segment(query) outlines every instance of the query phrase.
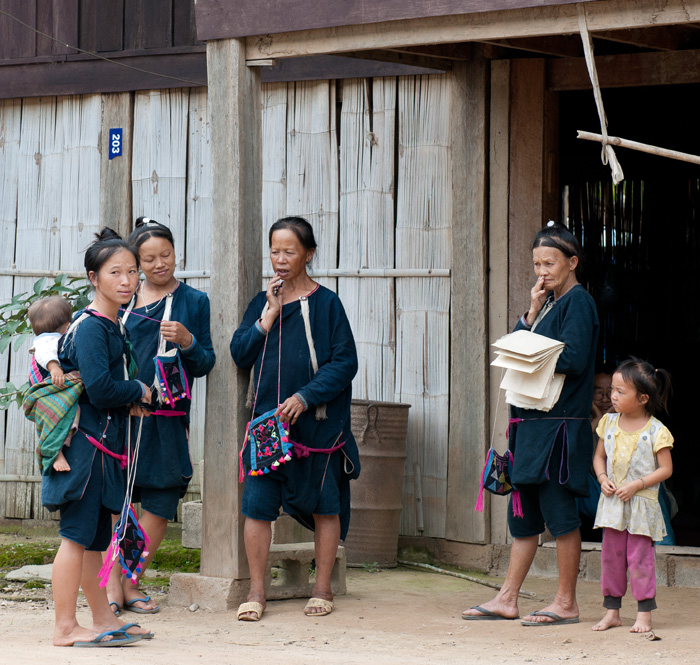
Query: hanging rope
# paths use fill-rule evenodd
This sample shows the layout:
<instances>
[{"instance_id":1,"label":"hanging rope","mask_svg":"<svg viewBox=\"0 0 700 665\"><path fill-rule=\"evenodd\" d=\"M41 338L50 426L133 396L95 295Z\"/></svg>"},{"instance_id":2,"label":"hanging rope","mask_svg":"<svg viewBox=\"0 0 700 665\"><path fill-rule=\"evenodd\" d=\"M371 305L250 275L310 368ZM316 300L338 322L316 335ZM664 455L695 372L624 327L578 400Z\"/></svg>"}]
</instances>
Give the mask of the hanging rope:
<instances>
[{"instance_id":1,"label":"hanging rope","mask_svg":"<svg viewBox=\"0 0 700 665\"><path fill-rule=\"evenodd\" d=\"M617 186L624 178L624 174L613 149L609 142L607 131L607 119L605 112L593 54L593 48L592 39L588 30L584 5L577 4L579 19L579 26L584 50L585 58L592 86L601 126L602 143L601 158L603 164L610 165L613 181Z\"/></svg>"}]
</instances>

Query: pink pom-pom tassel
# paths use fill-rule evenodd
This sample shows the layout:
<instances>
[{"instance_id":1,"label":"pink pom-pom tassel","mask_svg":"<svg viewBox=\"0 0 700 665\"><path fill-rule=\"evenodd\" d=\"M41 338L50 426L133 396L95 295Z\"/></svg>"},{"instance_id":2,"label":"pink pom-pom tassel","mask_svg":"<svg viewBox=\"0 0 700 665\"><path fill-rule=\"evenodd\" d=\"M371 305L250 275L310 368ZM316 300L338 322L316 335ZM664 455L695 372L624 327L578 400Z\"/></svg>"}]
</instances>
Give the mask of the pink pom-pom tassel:
<instances>
[{"instance_id":1,"label":"pink pom-pom tassel","mask_svg":"<svg viewBox=\"0 0 700 665\"><path fill-rule=\"evenodd\" d=\"M491 457L489 450L484 466L480 475L480 488L476 504L474 510L477 512L483 512L483 505L484 483L484 477L487 471Z\"/></svg>"},{"instance_id":2,"label":"pink pom-pom tassel","mask_svg":"<svg viewBox=\"0 0 700 665\"><path fill-rule=\"evenodd\" d=\"M524 515L522 507L520 494L519 490L514 490L512 494L512 507L514 516L521 518L525 517Z\"/></svg>"}]
</instances>

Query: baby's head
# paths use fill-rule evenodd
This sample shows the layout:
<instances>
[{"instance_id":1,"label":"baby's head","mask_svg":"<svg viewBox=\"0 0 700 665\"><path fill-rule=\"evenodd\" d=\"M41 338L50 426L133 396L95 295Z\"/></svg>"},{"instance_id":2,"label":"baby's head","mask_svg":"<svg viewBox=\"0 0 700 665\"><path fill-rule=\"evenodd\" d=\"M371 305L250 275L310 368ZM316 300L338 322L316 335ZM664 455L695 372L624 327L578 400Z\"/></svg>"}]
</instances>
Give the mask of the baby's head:
<instances>
[{"instance_id":1,"label":"baby's head","mask_svg":"<svg viewBox=\"0 0 700 665\"><path fill-rule=\"evenodd\" d=\"M629 407L636 403L644 407L647 412L652 415L661 410L666 411L668 399L671 391L671 376L666 370L655 368L648 362L632 357L619 364L613 375L613 391L612 400L616 411L625 413Z\"/></svg>"},{"instance_id":2,"label":"baby's head","mask_svg":"<svg viewBox=\"0 0 700 665\"><path fill-rule=\"evenodd\" d=\"M31 325L35 335L51 332L57 332L63 334L67 329L72 321L73 315L72 311L68 302L64 297L56 295L43 298L33 303L29 308L27 314Z\"/></svg>"}]
</instances>

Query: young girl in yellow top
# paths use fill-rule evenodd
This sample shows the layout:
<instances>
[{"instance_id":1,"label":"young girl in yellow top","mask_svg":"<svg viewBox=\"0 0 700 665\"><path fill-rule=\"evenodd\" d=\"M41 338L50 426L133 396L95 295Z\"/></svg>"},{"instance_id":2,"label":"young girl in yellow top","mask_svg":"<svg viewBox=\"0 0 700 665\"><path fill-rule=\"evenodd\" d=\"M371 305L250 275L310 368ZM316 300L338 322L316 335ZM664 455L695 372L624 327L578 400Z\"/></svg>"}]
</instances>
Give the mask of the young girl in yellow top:
<instances>
[{"instance_id":1,"label":"young girl in yellow top","mask_svg":"<svg viewBox=\"0 0 700 665\"><path fill-rule=\"evenodd\" d=\"M652 414L666 408L671 386L669 373L635 357L623 362L613 374L611 400L616 413L603 415L596 431L600 437L594 458L594 469L601 486L601 493L594 527L604 527L601 561L601 586L606 614L592 629L598 631L621 625L619 612L622 597L626 593L628 568L632 593L638 604L637 619L629 632L641 633L651 631L651 611L657 607L654 551L653 542L662 540L666 532L658 498L659 484L672 475L671 449L674 441L671 432Z\"/></svg>"}]
</instances>

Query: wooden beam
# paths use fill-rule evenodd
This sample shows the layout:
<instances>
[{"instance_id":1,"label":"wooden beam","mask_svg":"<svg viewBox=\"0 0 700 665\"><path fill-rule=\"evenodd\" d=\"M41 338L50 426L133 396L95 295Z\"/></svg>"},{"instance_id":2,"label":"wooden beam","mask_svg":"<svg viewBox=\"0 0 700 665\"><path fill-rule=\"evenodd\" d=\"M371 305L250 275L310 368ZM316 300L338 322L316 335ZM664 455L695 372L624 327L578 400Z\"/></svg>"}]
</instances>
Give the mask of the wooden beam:
<instances>
[{"instance_id":1,"label":"wooden beam","mask_svg":"<svg viewBox=\"0 0 700 665\"><path fill-rule=\"evenodd\" d=\"M452 201L452 234L453 252L451 292L450 409L445 537L449 540L484 543L487 537L485 515L471 510L476 503L488 434L488 405L484 397L488 393L487 242L487 213L486 198L488 185L487 158L488 124L488 61L480 58L466 63L456 63L452 75L451 107Z\"/></svg>"},{"instance_id":2,"label":"wooden beam","mask_svg":"<svg viewBox=\"0 0 700 665\"><path fill-rule=\"evenodd\" d=\"M229 346L232 333L238 326L251 299L260 288L262 264L260 242L262 224L261 217L261 122L259 69L246 67L244 42L236 40L222 40L207 43L207 63L209 74L208 102L211 122L213 185L212 195L217 204L213 207L210 292L212 336L217 362L207 381L204 463L203 543L201 572L203 576L240 580L248 577L243 538L243 518L240 511L242 485L238 484L238 452L243 440L249 412L244 406L249 373L235 368L230 357ZM228 606L236 604L244 590L240 589L226 600Z\"/></svg>"},{"instance_id":3,"label":"wooden beam","mask_svg":"<svg viewBox=\"0 0 700 665\"><path fill-rule=\"evenodd\" d=\"M588 2L592 0L490 0L487 4L480 0L383 0L379 2L373 0L283 0L238 0L234 3L229 0L197 0L195 7L198 36L200 40L207 40L296 31L354 25L360 25L408 19L421 19L438 16L483 12L485 4L492 10L508 10L536 6L559 5L576 2Z\"/></svg>"},{"instance_id":4,"label":"wooden beam","mask_svg":"<svg viewBox=\"0 0 700 665\"><path fill-rule=\"evenodd\" d=\"M204 52L197 52L172 55L127 57L118 60L145 71L137 71L119 66L103 60L56 60L39 64L15 64L0 66L0 99L80 94L125 92L129 91L204 86L207 80L206 69L206 56Z\"/></svg>"},{"instance_id":5,"label":"wooden beam","mask_svg":"<svg viewBox=\"0 0 700 665\"><path fill-rule=\"evenodd\" d=\"M604 88L651 86L674 84L687 84L700 82L700 50L687 51L642 53L608 56L597 56L595 60L600 86ZM584 58L549 61L547 65L547 89L560 91L592 89Z\"/></svg>"},{"instance_id":6,"label":"wooden beam","mask_svg":"<svg viewBox=\"0 0 700 665\"><path fill-rule=\"evenodd\" d=\"M246 54L248 59L265 58L280 58L381 48L389 48L470 41L483 41L551 35L579 34L578 16L575 4L559 4L555 6L543 6L518 9L446 16L439 16L310 30L252 36L246 39ZM586 3L587 20L590 32L639 28L651 25L687 24L700 21L700 3L689 3L684 0L606 0Z\"/></svg>"},{"instance_id":7,"label":"wooden beam","mask_svg":"<svg viewBox=\"0 0 700 665\"><path fill-rule=\"evenodd\" d=\"M322 55L279 60L275 66L261 67L262 82L267 83L273 82L340 79L431 74L442 74L444 69L436 67L416 66L394 62L387 62L350 57L349 53L347 56ZM259 61L253 60L247 64L251 65Z\"/></svg>"},{"instance_id":8,"label":"wooden beam","mask_svg":"<svg viewBox=\"0 0 700 665\"><path fill-rule=\"evenodd\" d=\"M691 48L698 45L698 31L694 28L686 28L682 26L672 26L670 27L652 27L644 29L634 29L597 32L594 38L656 50L677 50Z\"/></svg>"},{"instance_id":9,"label":"wooden beam","mask_svg":"<svg viewBox=\"0 0 700 665\"><path fill-rule=\"evenodd\" d=\"M100 144L100 226L109 226L125 237L131 232L133 220L132 215L131 160L132 150L133 118L133 93L105 94L102 99L102 122ZM122 128L122 155L109 160L110 142L110 131L114 128Z\"/></svg>"},{"instance_id":10,"label":"wooden beam","mask_svg":"<svg viewBox=\"0 0 700 665\"><path fill-rule=\"evenodd\" d=\"M346 56L353 58L405 65L417 68L421 68L432 69L436 71L449 71L452 67L452 61L447 59L415 53L410 53L386 49L372 49L374 50L350 52Z\"/></svg>"},{"instance_id":11,"label":"wooden beam","mask_svg":"<svg viewBox=\"0 0 700 665\"><path fill-rule=\"evenodd\" d=\"M580 37L576 36L565 36L563 35L540 38L530 38L499 40L495 40L487 42L492 45L506 49L525 51L542 55L561 57L583 57L583 50Z\"/></svg>"}]
</instances>

